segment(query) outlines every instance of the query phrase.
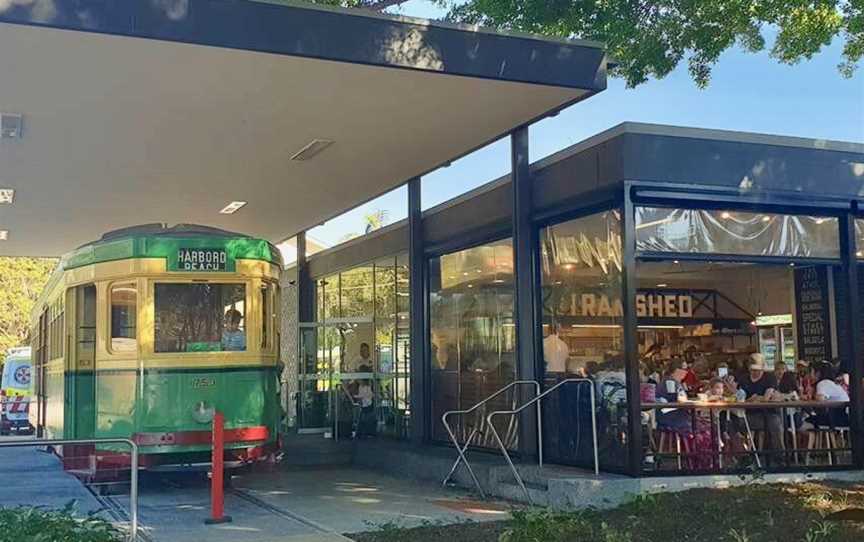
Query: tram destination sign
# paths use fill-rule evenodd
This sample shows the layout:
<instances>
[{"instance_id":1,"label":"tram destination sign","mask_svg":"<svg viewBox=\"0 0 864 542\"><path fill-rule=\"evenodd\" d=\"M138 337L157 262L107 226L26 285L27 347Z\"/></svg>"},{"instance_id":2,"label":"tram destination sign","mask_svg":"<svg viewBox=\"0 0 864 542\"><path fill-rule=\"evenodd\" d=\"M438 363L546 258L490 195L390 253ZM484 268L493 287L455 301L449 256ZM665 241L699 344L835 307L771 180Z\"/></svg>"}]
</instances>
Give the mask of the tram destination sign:
<instances>
[{"instance_id":1,"label":"tram destination sign","mask_svg":"<svg viewBox=\"0 0 864 542\"><path fill-rule=\"evenodd\" d=\"M177 252L177 269L181 271L227 271L227 255L225 249L217 248L184 248L180 247Z\"/></svg>"}]
</instances>

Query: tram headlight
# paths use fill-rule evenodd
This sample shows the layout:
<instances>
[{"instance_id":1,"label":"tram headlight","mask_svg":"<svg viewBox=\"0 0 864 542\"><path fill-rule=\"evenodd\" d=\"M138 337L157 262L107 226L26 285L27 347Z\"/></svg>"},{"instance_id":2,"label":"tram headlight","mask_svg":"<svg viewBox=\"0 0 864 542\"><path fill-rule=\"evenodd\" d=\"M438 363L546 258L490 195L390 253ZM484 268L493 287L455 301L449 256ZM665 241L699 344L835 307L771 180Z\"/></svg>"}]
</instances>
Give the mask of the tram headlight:
<instances>
[{"instance_id":1,"label":"tram headlight","mask_svg":"<svg viewBox=\"0 0 864 542\"><path fill-rule=\"evenodd\" d=\"M192 414L193 418L197 423L208 424L212 422L215 414L215 408L205 401L200 401L194 406Z\"/></svg>"}]
</instances>

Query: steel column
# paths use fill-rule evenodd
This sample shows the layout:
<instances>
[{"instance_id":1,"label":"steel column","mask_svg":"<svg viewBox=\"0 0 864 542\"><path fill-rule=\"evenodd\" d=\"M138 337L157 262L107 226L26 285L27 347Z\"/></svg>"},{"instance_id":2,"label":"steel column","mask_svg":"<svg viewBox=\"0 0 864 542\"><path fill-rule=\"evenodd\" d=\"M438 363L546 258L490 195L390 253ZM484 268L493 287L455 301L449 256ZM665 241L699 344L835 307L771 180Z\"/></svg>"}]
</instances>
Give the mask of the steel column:
<instances>
[{"instance_id":1,"label":"steel column","mask_svg":"<svg viewBox=\"0 0 864 542\"><path fill-rule=\"evenodd\" d=\"M864 466L864 441L860 432L864 429L864 407L862 393L862 378L864 378L864 361L861 348L862 334L860 315L857 248L856 249L857 238L855 230L855 218L853 214L846 214L840 218L840 233L841 253L843 264L844 276L847 283L848 295L847 303L848 311L844 322L848 344L847 351L851 359L850 386L850 433L852 441L853 464L859 468Z\"/></svg>"},{"instance_id":2,"label":"steel column","mask_svg":"<svg viewBox=\"0 0 864 542\"><path fill-rule=\"evenodd\" d=\"M639 357L638 352L637 319L635 301L637 291L636 268L636 244L635 209L629 184L625 184L622 218L622 258L623 262L622 285L622 299L624 322L623 336L628 408L628 451L627 472L633 476L641 475L642 455L642 442Z\"/></svg>"},{"instance_id":3,"label":"steel column","mask_svg":"<svg viewBox=\"0 0 864 542\"><path fill-rule=\"evenodd\" d=\"M416 444L422 444L429 440L432 420L429 415L431 411L431 399L429 376L429 364L426 354L428 346L427 279L427 264L424 253L421 199L421 178L414 178L408 182L409 267L410 369L410 406L411 410L410 429L410 440Z\"/></svg>"},{"instance_id":4,"label":"steel column","mask_svg":"<svg viewBox=\"0 0 864 542\"><path fill-rule=\"evenodd\" d=\"M305 231L296 235L297 262L298 312L298 322L311 322L315 321L315 286L310 275L307 255L306 238Z\"/></svg>"},{"instance_id":5,"label":"steel column","mask_svg":"<svg viewBox=\"0 0 864 542\"><path fill-rule=\"evenodd\" d=\"M517 337L517 380L538 380L538 346L536 298L537 276L536 270L537 236L532 220L533 204L533 191L529 163L529 135L527 126L522 126L511 132L512 203L515 303L514 311ZM530 408L519 413L519 452L525 457L536 457L539 452L537 444L537 416ZM532 398L520 389L520 405Z\"/></svg>"}]
</instances>

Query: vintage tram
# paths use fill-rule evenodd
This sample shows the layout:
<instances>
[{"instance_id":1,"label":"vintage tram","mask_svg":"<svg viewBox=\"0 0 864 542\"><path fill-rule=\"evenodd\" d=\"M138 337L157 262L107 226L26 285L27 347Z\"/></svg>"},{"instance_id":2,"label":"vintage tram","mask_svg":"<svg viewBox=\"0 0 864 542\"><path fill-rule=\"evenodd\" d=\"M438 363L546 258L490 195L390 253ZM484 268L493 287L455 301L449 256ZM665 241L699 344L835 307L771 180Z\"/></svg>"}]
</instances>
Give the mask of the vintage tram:
<instances>
[{"instance_id":1,"label":"vintage tram","mask_svg":"<svg viewBox=\"0 0 864 542\"><path fill-rule=\"evenodd\" d=\"M153 469L205 467L210 460L212 416L216 410L224 414L226 461L234 465L251 462L276 451L281 414L279 394L279 295L280 253L270 242L204 226L151 224L114 231L64 256L50 279L32 314L32 340L37 400L30 413L39 434L48 438L81 439L127 437L138 443L143 467ZM67 468L90 472L107 471L128 465L129 451L118 444L58 449Z\"/></svg>"}]
</instances>

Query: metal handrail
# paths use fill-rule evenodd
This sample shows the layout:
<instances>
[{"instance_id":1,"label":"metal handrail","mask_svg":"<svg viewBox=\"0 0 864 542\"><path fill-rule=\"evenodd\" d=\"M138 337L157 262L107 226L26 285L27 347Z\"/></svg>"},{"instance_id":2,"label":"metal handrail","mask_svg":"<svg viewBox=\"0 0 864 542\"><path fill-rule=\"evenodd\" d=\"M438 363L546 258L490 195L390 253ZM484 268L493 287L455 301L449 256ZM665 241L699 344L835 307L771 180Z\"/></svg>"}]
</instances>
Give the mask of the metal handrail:
<instances>
[{"instance_id":1,"label":"metal handrail","mask_svg":"<svg viewBox=\"0 0 864 542\"><path fill-rule=\"evenodd\" d=\"M134 441L124 438L109 438L107 439L52 439L18 440L0 442L0 448L7 447L19 447L40 446L106 444L126 444L130 446L131 452L130 495L130 535L129 540L133 542L137 541L138 527L138 476L139 450L138 446Z\"/></svg>"},{"instance_id":2,"label":"metal handrail","mask_svg":"<svg viewBox=\"0 0 864 542\"><path fill-rule=\"evenodd\" d=\"M530 495L510 456L493 423L493 417L501 415L515 415L533 404L537 404L538 420L540 415L540 403L544 398L564 385L570 383L588 383L590 388L591 412L595 475L599 475L599 455L597 437L596 408L596 401L594 385L594 381L586 378L568 378L559 382L550 388L514 410L504 411L496 411L489 414L486 419L489 426L516 480L526 496L528 503L533 503ZM538 448L539 466L543 467L542 439L540 439Z\"/></svg>"},{"instance_id":3,"label":"metal handrail","mask_svg":"<svg viewBox=\"0 0 864 542\"><path fill-rule=\"evenodd\" d=\"M480 428L474 427L465 442L465 446L460 445L457 438L448 421L448 417L455 415L464 415L469 414L510 389L522 385L533 385L535 389L535 398L540 396L541 387L539 382L532 380L518 380L510 383L469 408L464 410L453 410L445 412L442 416L442 422L452 442L457 450L458 456L450 471L441 484L446 486L460 464L464 462L481 497L485 498L485 494L478 479L466 457L465 452L474 436ZM537 423L538 439L542 451L542 423L540 410L538 407L537 416Z\"/></svg>"}]
</instances>

